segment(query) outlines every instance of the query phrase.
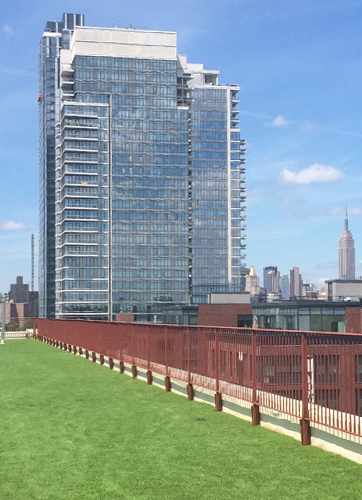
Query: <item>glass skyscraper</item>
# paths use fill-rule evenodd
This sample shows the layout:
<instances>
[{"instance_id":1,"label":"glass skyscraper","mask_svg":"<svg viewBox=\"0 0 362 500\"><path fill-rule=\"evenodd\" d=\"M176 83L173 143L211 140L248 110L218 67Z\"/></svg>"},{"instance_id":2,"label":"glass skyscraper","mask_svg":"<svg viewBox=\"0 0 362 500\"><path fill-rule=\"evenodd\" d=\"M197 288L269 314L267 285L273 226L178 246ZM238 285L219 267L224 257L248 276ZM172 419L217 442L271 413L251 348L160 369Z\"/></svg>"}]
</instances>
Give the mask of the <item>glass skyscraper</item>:
<instances>
[{"instance_id":1,"label":"glass skyscraper","mask_svg":"<svg viewBox=\"0 0 362 500\"><path fill-rule=\"evenodd\" d=\"M338 257L339 265L339 278L351 280L355 280L355 251L354 240L351 232L348 227L348 223L347 208L346 211L344 225L344 230L340 238L339 243Z\"/></svg>"},{"instance_id":2,"label":"glass skyscraper","mask_svg":"<svg viewBox=\"0 0 362 500\"><path fill-rule=\"evenodd\" d=\"M218 85L218 71L206 71L201 64L189 64L185 56L176 55L176 33L128 29L83 27L83 16L64 15L61 30L58 23L48 23L47 28L55 27L51 37L46 30L41 43L40 94L41 253L40 257L42 313L47 317L113 319L117 313L133 313L137 321L158 321L162 306L206 303L209 292L242 292L245 273L244 262L244 152L237 117L237 86ZM42 63L47 57L45 41L53 37L58 40L47 72Z\"/></svg>"},{"instance_id":3,"label":"glass skyscraper","mask_svg":"<svg viewBox=\"0 0 362 500\"><path fill-rule=\"evenodd\" d=\"M69 47L69 40L75 26L80 26L84 24L84 15L65 14L61 22L53 21L48 22L41 40L39 50L39 94L38 98L39 110L39 185L40 199L39 210L40 214L39 225L39 313L41 317L55 317L55 311L55 127L59 119L60 103L60 90L59 59L61 49Z\"/></svg>"}]
</instances>

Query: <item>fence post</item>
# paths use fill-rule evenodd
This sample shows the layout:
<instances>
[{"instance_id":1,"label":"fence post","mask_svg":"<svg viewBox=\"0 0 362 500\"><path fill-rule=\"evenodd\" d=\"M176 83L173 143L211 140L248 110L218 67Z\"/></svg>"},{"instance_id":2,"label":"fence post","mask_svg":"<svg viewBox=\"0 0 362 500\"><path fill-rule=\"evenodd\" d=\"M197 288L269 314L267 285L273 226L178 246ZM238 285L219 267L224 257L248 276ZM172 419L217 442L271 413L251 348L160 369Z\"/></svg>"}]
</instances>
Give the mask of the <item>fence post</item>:
<instances>
[{"instance_id":1,"label":"fence post","mask_svg":"<svg viewBox=\"0 0 362 500\"><path fill-rule=\"evenodd\" d=\"M138 342L136 342L134 332L134 325L133 323L131 327L132 333L132 344L133 348L132 359L132 376L134 379L137 378L137 368L135 360L135 357L134 346L137 345L137 352L136 350L137 357L139 357L138 346ZM137 337L139 337L138 334Z\"/></svg>"},{"instance_id":2,"label":"fence post","mask_svg":"<svg viewBox=\"0 0 362 500\"><path fill-rule=\"evenodd\" d=\"M260 424L260 412L259 403L257 400L257 367L256 344L256 332L252 330L252 389L252 425L256 426Z\"/></svg>"},{"instance_id":3,"label":"fence post","mask_svg":"<svg viewBox=\"0 0 362 500\"><path fill-rule=\"evenodd\" d=\"M123 351L124 347L123 346L123 327L121 331L120 342L120 352L119 369L120 373L123 374L124 372L124 366Z\"/></svg>"},{"instance_id":4,"label":"fence post","mask_svg":"<svg viewBox=\"0 0 362 500\"><path fill-rule=\"evenodd\" d=\"M310 421L309 418L308 395L308 371L307 348L307 339L306 334L302 331L301 344L301 353L302 375L302 417L300 423L301 441L302 445L310 445L311 443Z\"/></svg>"},{"instance_id":5,"label":"fence post","mask_svg":"<svg viewBox=\"0 0 362 500\"><path fill-rule=\"evenodd\" d=\"M166 392L170 392L171 390L171 382L168 369L168 365L167 346L167 326L164 327L165 331L164 337L165 343L165 367L166 371L165 382L165 388Z\"/></svg>"},{"instance_id":6,"label":"fence post","mask_svg":"<svg viewBox=\"0 0 362 500\"><path fill-rule=\"evenodd\" d=\"M191 333L189 327L187 327L187 332L188 352L188 379L187 392L188 400L192 401L194 399L194 395L193 386L191 382Z\"/></svg>"},{"instance_id":7,"label":"fence post","mask_svg":"<svg viewBox=\"0 0 362 500\"><path fill-rule=\"evenodd\" d=\"M152 371L150 369L150 327L151 326L147 325L146 330L146 335L147 335L146 339L147 343L147 381L148 385L152 385L153 379L152 375Z\"/></svg>"},{"instance_id":8,"label":"fence post","mask_svg":"<svg viewBox=\"0 0 362 500\"><path fill-rule=\"evenodd\" d=\"M215 358L216 368L216 383L215 404L215 410L218 411L222 411L222 399L219 387L219 366L220 362L219 341L219 331L220 330L216 329L215 334Z\"/></svg>"}]
</instances>

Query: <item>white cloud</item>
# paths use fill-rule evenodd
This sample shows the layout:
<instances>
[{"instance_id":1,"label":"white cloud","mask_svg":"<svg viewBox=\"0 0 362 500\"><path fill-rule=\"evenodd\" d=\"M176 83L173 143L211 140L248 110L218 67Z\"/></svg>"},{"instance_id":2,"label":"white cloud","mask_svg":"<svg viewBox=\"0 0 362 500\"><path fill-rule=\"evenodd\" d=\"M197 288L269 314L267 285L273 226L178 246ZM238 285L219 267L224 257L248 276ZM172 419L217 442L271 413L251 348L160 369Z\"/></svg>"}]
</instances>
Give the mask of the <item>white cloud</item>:
<instances>
[{"instance_id":1,"label":"white cloud","mask_svg":"<svg viewBox=\"0 0 362 500\"><path fill-rule=\"evenodd\" d=\"M304 132L309 132L317 128L317 125L307 120L301 120L298 125L301 131Z\"/></svg>"},{"instance_id":2,"label":"white cloud","mask_svg":"<svg viewBox=\"0 0 362 500\"><path fill-rule=\"evenodd\" d=\"M317 283L323 286L325 286L325 281L331 278L318 278L318 279Z\"/></svg>"},{"instance_id":3,"label":"white cloud","mask_svg":"<svg viewBox=\"0 0 362 500\"><path fill-rule=\"evenodd\" d=\"M289 205L290 204L294 201L295 201L293 197L289 196L284 196L286 197L279 197L278 200L281 204L285 205Z\"/></svg>"},{"instance_id":4,"label":"white cloud","mask_svg":"<svg viewBox=\"0 0 362 500\"><path fill-rule=\"evenodd\" d=\"M319 270L322 269L333 269L337 267L338 267L338 261L336 260L331 260L320 263L318 263L314 268Z\"/></svg>"},{"instance_id":5,"label":"white cloud","mask_svg":"<svg viewBox=\"0 0 362 500\"><path fill-rule=\"evenodd\" d=\"M248 198L261 198L265 196L265 191L259 188L254 188L249 190L248 191Z\"/></svg>"},{"instance_id":6,"label":"white cloud","mask_svg":"<svg viewBox=\"0 0 362 500\"><path fill-rule=\"evenodd\" d=\"M303 184L305 185L313 183L334 182L345 177L345 174L341 171L332 166L329 166L317 164L314 164L309 167L297 172L285 168L280 172L279 177L280 182L284 184Z\"/></svg>"},{"instance_id":7,"label":"white cloud","mask_svg":"<svg viewBox=\"0 0 362 500\"><path fill-rule=\"evenodd\" d=\"M247 116L258 119L265 120L269 120L270 122L271 117L265 114L259 113L254 112L243 109L241 109L239 113L241 115Z\"/></svg>"},{"instance_id":8,"label":"white cloud","mask_svg":"<svg viewBox=\"0 0 362 500\"><path fill-rule=\"evenodd\" d=\"M285 217L291 219L307 220L308 218L312 217L312 214L307 212L298 210L299 211L289 212L285 213Z\"/></svg>"},{"instance_id":9,"label":"white cloud","mask_svg":"<svg viewBox=\"0 0 362 500\"><path fill-rule=\"evenodd\" d=\"M0 65L0 73L7 75L21 76L28 77L37 78L37 76L36 72L24 70L25 69L4 66Z\"/></svg>"},{"instance_id":10,"label":"white cloud","mask_svg":"<svg viewBox=\"0 0 362 500\"><path fill-rule=\"evenodd\" d=\"M252 118L259 119L264 121L264 126L273 127L285 127L291 126L296 128L305 133L311 132L313 130L331 133L340 135L344 135L354 137L362 137L362 134L359 132L352 132L330 128L326 126L316 123L310 121L305 119L299 120L286 119L283 115L277 115L274 119L269 115L264 114L245 110L240 110L240 115L248 116Z\"/></svg>"},{"instance_id":11,"label":"white cloud","mask_svg":"<svg viewBox=\"0 0 362 500\"><path fill-rule=\"evenodd\" d=\"M12 35L14 34L14 30L13 29L9 24L5 23L2 27L2 32L7 35Z\"/></svg>"},{"instance_id":12,"label":"white cloud","mask_svg":"<svg viewBox=\"0 0 362 500\"><path fill-rule=\"evenodd\" d=\"M285 118L281 115L279 115L272 121L271 126L276 127L284 127L288 126L290 122Z\"/></svg>"},{"instance_id":13,"label":"white cloud","mask_svg":"<svg viewBox=\"0 0 362 500\"><path fill-rule=\"evenodd\" d=\"M6 221L2 223L1 223L0 227L3 229L8 230L18 230L25 229L26 226L22 223L18 223L13 221Z\"/></svg>"}]
</instances>

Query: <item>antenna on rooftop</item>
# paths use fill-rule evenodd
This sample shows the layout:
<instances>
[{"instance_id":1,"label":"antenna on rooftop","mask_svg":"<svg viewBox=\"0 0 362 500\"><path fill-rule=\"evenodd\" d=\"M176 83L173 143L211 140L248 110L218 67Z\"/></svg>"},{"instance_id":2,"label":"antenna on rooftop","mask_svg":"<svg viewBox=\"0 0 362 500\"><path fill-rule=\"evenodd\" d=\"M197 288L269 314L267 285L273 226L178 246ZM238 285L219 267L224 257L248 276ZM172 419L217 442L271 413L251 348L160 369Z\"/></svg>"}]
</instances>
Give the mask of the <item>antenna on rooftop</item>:
<instances>
[{"instance_id":1,"label":"antenna on rooftop","mask_svg":"<svg viewBox=\"0 0 362 500\"><path fill-rule=\"evenodd\" d=\"M31 291L34 291L34 234L32 234L31 237Z\"/></svg>"}]
</instances>

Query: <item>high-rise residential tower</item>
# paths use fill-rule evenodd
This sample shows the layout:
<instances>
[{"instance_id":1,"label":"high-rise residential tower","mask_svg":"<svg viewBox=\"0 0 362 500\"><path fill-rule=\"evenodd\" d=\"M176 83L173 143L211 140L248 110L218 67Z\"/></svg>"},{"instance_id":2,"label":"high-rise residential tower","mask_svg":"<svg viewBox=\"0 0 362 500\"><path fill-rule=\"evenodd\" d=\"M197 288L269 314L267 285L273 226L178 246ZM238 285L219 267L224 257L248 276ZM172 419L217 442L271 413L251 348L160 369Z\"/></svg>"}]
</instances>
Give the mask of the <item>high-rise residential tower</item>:
<instances>
[{"instance_id":1,"label":"high-rise residential tower","mask_svg":"<svg viewBox=\"0 0 362 500\"><path fill-rule=\"evenodd\" d=\"M346 211L344 225L344 230L340 237L339 244L338 258L339 262L339 278L342 278L351 280L355 280L355 253L354 240L352 234L348 228L348 222L347 209Z\"/></svg>"},{"instance_id":2,"label":"high-rise residential tower","mask_svg":"<svg viewBox=\"0 0 362 500\"><path fill-rule=\"evenodd\" d=\"M39 111L39 186L40 200L39 211L40 215L39 224L39 311L40 317L55 317L55 312L55 134L55 127L59 120L60 106L60 86L59 61L61 49L69 47L69 40L75 26L80 26L84 24L84 15L64 14L61 22L53 21L48 22L40 42L39 53L39 93L38 97Z\"/></svg>"},{"instance_id":3,"label":"high-rise residential tower","mask_svg":"<svg viewBox=\"0 0 362 500\"><path fill-rule=\"evenodd\" d=\"M287 300L291 299L290 298L290 290L289 279L288 275L283 275L280 277L279 286L280 290L282 299Z\"/></svg>"},{"instance_id":4,"label":"high-rise residential tower","mask_svg":"<svg viewBox=\"0 0 362 500\"><path fill-rule=\"evenodd\" d=\"M202 64L189 64L185 56L176 55L176 33L129 29L84 27L83 16L65 15L62 23L48 23L41 45L41 62L47 62L46 39L57 38L57 51L52 52L50 75L55 77L54 93L47 93L42 80L40 89L41 159L42 198L41 203L43 223L40 236L43 250L40 260L43 279L42 300L55 307L43 308L43 315L60 317L111 319L118 313L133 313L138 321L157 320L164 304L198 304L207 301L208 292L242 292L245 279L244 254L245 187L243 149L237 115L239 86L219 85L219 72L205 70ZM55 215L54 233L46 232L46 211ZM46 258L48 247L54 252L54 276ZM46 133L47 114L52 112L49 137L54 140L53 146ZM55 288L55 295L48 294Z\"/></svg>"},{"instance_id":5,"label":"high-rise residential tower","mask_svg":"<svg viewBox=\"0 0 362 500\"><path fill-rule=\"evenodd\" d=\"M263 282L266 293L269 293L274 291L274 284L275 278L277 271L277 267L275 266L268 266L263 269Z\"/></svg>"},{"instance_id":6,"label":"high-rise residential tower","mask_svg":"<svg viewBox=\"0 0 362 500\"><path fill-rule=\"evenodd\" d=\"M300 273L299 272L299 267L293 267L293 268L290 272L290 298L300 298L302 295L302 278Z\"/></svg>"}]
</instances>

